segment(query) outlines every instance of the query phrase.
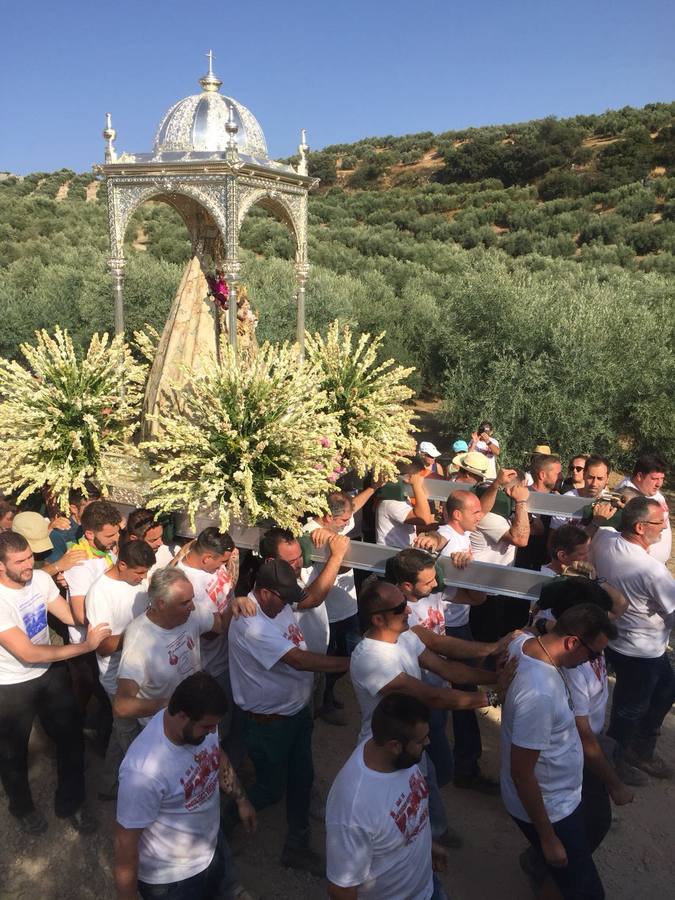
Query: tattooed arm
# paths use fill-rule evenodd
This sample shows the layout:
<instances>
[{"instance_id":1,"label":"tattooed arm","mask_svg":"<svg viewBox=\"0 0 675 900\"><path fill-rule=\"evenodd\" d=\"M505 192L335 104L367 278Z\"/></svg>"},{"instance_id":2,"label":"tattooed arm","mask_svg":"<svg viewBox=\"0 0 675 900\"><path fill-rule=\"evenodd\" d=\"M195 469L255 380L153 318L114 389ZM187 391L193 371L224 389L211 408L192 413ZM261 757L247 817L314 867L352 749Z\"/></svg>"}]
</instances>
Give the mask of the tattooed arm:
<instances>
[{"instance_id":1,"label":"tattooed arm","mask_svg":"<svg viewBox=\"0 0 675 900\"><path fill-rule=\"evenodd\" d=\"M221 791L229 796L236 803L239 815L245 830L249 833L253 833L257 828L256 811L248 799L242 786L227 755L221 748L220 755L219 786Z\"/></svg>"}]
</instances>

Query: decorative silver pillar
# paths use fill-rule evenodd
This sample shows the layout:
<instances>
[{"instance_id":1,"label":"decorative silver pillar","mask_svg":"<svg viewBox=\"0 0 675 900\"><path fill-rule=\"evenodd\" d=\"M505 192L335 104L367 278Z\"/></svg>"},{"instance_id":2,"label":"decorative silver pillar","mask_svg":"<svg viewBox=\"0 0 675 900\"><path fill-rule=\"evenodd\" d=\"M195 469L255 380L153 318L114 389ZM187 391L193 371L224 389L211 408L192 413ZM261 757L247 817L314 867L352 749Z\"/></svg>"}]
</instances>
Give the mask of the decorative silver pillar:
<instances>
[{"instance_id":1,"label":"decorative silver pillar","mask_svg":"<svg viewBox=\"0 0 675 900\"><path fill-rule=\"evenodd\" d=\"M115 334L119 335L124 333L124 319L123 290L124 270L125 260L122 258L109 258L108 263L113 279L114 303L114 324Z\"/></svg>"},{"instance_id":2,"label":"decorative silver pillar","mask_svg":"<svg viewBox=\"0 0 675 900\"><path fill-rule=\"evenodd\" d=\"M239 280L240 264L238 260L234 259L228 259L224 261L224 275L228 288L228 321L229 341L236 357L237 343L237 327L238 317L237 294L237 285Z\"/></svg>"},{"instance_id":3,"label":"decorative silver pillar","mask_svg":"<svg viewBox=\"0 0 675 900\"><path fill-rule=\"evenodd\" d=\"M297 306L297 341L301 360L304 359L305 314L305 288L309 270L309 265L306 263L296 263L295 267Z\"/></svg>"}]
</instances>

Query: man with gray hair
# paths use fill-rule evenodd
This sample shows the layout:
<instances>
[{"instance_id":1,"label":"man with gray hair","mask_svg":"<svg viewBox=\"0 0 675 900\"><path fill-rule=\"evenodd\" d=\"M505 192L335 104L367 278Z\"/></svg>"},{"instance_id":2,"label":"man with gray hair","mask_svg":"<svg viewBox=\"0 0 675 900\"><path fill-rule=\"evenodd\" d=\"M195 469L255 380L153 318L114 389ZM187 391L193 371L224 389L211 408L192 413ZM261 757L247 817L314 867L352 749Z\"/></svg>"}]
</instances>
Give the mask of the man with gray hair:
<instances>
[{"instance_id":1,"label":"man with gray hair","mask_svg":"<svg viewBox=\"0 0 675 900\"><path fill-rule=\"evenodd\" d=\"M139 730L147 724L155 713L167 706L168 700L180 682L193 673L201 670L200 635L210 632L220 633L223 629L223 616L200 606L195 608L193 587L185 573L178 569L168 567L155 571L148 589L149 608L129 624L124 635L122 653L118 669L117 692L113 701L113 712L116 717L138 719ZM129 732L129 745L135 735Z\"/></svg>"},{"instance_id":2,"label":"man with gray hair","mask_svg":"<svg viewBox=\"0 0 675 900\"><path fill-rule=\"evenodd\" d=\"M636 768L655 778L669 778L673 772L673 768L655 753L656 742L661 726L675 699L675 676L667 654L669 637L675 618L675 581L665 565L650 554L650 549L660 542L665 525L662 506L657 500L636 496L622 509L620 534L605 528L597 532L591 546L591 554L598 576L605 579L628 600L628 608L617 620L618 637L611 641L605 656L617 675L608 734L618 742L621 755L617 763L617 769L622 780ZM637 784L634 778L628 783Z\"/></svg>"}]
</instances>

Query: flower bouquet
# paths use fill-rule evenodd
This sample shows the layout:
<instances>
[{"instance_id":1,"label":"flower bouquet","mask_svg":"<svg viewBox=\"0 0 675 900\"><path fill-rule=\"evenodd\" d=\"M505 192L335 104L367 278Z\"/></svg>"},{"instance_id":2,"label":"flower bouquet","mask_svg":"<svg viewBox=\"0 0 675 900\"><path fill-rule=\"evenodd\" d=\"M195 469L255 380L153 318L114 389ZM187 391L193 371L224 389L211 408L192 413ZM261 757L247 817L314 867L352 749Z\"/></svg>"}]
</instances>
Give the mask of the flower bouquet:
<instances>
[{"instance_id":1,"label":"flower bouquet","mask_svg":"<svg viewBox=\"0 0 675 900\"><path fill-rule=\"evenodd\" d=\"M85 354L78 356L68 333L57 326L53 337L43 330L36 333L36 345L22 344L21 351L28 365L0 358L0 490L19 491L18 502L37 490L43 490L49 505L62 510L67 509L69 489L84 487L86 478L96 480L104 492L118 478L126 456L135 452L129 442L139 420L147 367L136 362L122 336L94 335Z\"/></svg>"},{"instance_id":2,"label":"flower bouquet","mask_svg":"<svg viewBox=\"0 0 675 900\"><path fill-rule=\"evenodd\" d=\"M348 325L341 328L337 319L329 327L325 340L318 334L305 336L307 362L317 373L317 388L326 398L326 411L337 416L339 427L337 446L342 458L342 465L363 477L369 469L376 480L395 480L398 476L395 462L413 455L415 451L413 413L403 404L415 394L405 383L405 379L414 369L399 367L392 359L378 364L377 355L383 337L364 334L356 341Z\"/></svg>"}]
</instances>

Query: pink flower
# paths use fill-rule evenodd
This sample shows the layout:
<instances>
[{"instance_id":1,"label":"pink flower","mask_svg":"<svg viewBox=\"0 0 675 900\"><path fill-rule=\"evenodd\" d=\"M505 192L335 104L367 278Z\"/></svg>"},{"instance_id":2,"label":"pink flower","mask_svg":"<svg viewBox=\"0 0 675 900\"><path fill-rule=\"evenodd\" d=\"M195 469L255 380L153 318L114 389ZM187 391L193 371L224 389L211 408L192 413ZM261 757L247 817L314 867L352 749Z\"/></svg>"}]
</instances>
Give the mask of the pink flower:
<instances>
[{"instance_id":1,"label":"pink flower","mask_svg":"<svg viewBox=\"0 0 675 900\"><path fill-rule=\"evenodd\" d=\"M322 447L327 448L331 446L331 444L330 440L324 437L323 436L320 440L320 442Z\"/></svg>"}]
</instances>

